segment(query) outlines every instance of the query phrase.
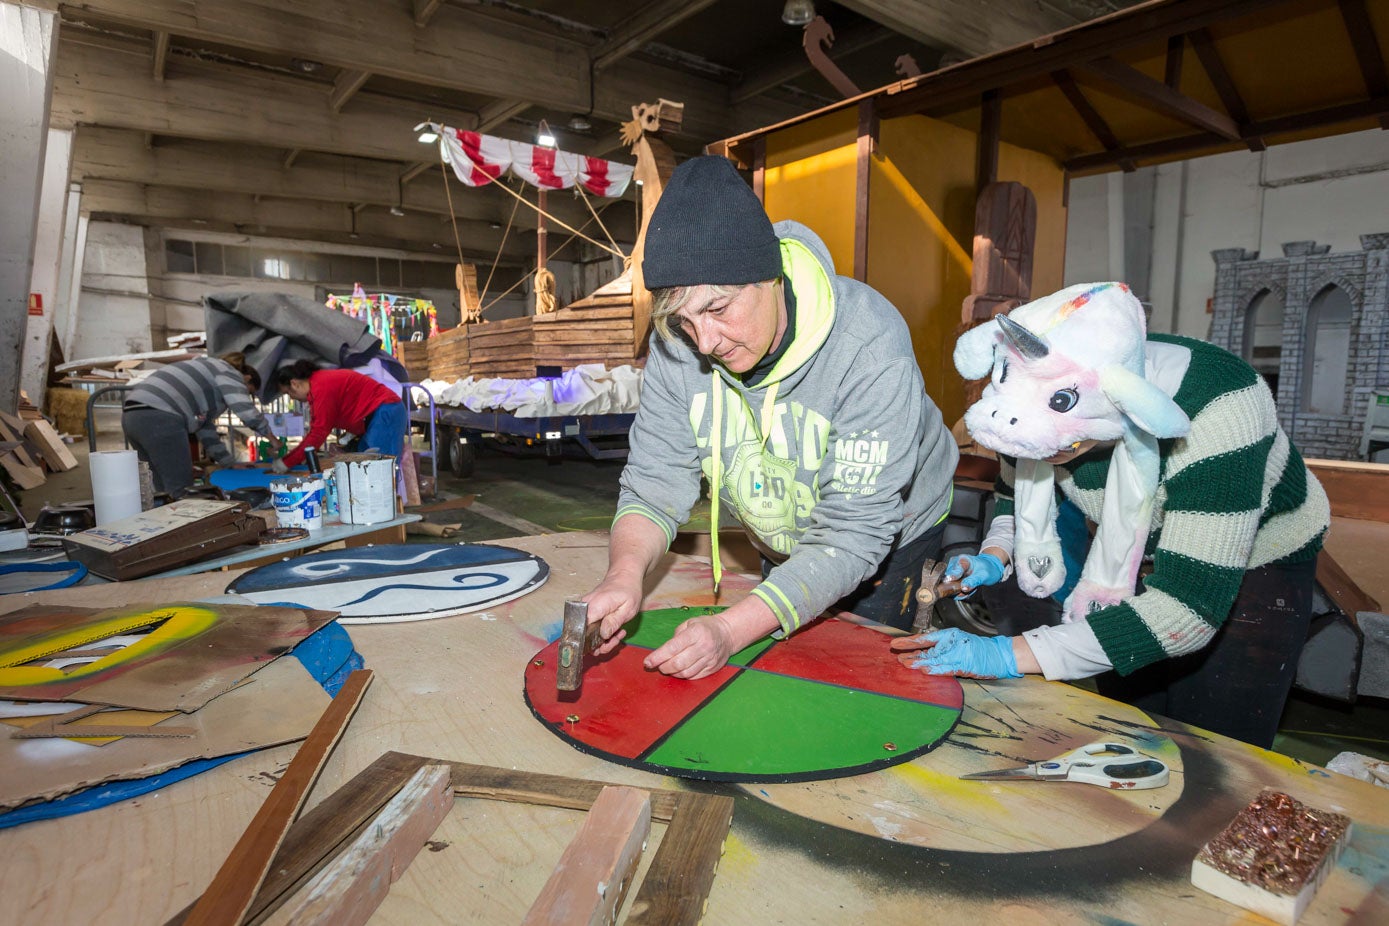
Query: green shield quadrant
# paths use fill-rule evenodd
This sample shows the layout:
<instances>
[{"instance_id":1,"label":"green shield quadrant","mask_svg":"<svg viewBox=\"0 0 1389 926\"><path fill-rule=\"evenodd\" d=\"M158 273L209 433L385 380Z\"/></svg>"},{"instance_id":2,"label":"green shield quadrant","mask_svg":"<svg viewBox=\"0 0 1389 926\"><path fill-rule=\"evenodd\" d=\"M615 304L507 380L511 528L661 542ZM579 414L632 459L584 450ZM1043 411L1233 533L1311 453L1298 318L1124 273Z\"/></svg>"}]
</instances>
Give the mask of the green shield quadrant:
<instances>
[{"instance_id":1,"label":"green shield quadrant","mask_svg":"<svg viewBox=\"0 0 1389 926\"><path fill-rule=\"evenodd\" d=\"M618 651L587 666L579 697L560 699L555 690L556 641L545 648L526 666L525 695L531 710L550 730L580 750L620 763L676 776L713 780L778 782L843 777L910 760L943 741L959 718L963 695L957 679L931 677L902 666L888 648L890 637L863 627L832 620L818 621L784 641L763 640L736 654L719 674L690 683L641 669L643 655L669 640L683 620L722 609L680 608L645 612L627 626L629 637Z\"/></svg>"}]
</instances>

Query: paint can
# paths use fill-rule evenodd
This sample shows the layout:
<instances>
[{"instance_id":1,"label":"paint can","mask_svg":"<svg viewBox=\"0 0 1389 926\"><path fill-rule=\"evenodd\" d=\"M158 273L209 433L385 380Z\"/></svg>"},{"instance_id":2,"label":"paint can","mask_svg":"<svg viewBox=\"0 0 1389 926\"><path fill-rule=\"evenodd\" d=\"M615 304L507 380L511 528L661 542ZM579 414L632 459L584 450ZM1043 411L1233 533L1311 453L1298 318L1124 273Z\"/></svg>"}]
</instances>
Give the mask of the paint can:
<instances>
[{"instance_id":1,"label":"paint can","mask_svg":"<svg viewBox=\"0 0 1389 926\"><path fill-rule=\"evenodd\" d=\"M342 462L336 463L334 472L341 522L351 524L372 524L391 520L395 515L395 460L392 456L378 459Z\"/></svg>"},{"instance_id":2,"label":"paint can","mask_svg":"<svg viewBox=\"0 0 1389 926\"><path fill-rule=\"evenodd\" d=\"M323 479L318 476L296 477L281 480L273 480L270 485L273 503L279 527L299 527L314 530L323 528L323 504L324 486Z\"/></svg>"}]
</instances>

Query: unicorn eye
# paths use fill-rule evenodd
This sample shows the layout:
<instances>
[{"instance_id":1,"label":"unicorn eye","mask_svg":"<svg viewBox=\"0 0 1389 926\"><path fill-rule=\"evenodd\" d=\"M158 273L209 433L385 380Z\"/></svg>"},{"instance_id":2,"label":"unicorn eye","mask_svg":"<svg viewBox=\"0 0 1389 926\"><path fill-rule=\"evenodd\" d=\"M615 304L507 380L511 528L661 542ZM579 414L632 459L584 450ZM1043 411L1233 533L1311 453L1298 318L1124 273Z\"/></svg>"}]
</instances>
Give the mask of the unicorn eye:
<instances>
[{"instance_id":1,"label":"unicorn eye","mask_svg":"<svg viewBox=\"0 0 1389 926\"><path fill-rule=\"evenodd\" d=\"M998 379L999 385L1003 384L1006 380L1008 373L1009 366L1006 359L1001 363Z\"/></svg>"},{"instance_id":2,"label":"unicorn eye","mask_svg":"<svg viewBox=\"0 0 1389 926\"><path fill-rule=\"evenodd\" d=\"M1068 388L1059 390L1052 395L1049 401L1049 407L1054 411L1062 413L1070 411L1076 404L1078 400L1078 394L1076 390Z\"/></svg>"}]
</instances>

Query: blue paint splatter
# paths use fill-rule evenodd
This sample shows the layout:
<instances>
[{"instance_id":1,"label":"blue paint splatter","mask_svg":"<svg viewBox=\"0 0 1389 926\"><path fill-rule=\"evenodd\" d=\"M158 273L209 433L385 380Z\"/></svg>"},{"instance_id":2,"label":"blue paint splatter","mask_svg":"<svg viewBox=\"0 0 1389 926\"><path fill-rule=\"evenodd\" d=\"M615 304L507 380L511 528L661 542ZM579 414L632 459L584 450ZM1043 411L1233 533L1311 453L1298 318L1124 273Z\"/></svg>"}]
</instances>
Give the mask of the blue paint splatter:
<instances>
[{"instance_id":1,"label":"blue paint splatter","mask_svg":"<svg viewBox=\"0 0 1389 926\"><path fill-rule=\"evenodd\" d=\"M545 626L541 629L540 634L547 643L552 643L559 639L563 630L563 620L553 622Z\"/></svg>"},{"instance_id":2,"label":"blue paint splatter","mask_svg":"<svg viewBox=\"0 0 1389 926\"><path fill-rule=\"evenodd\" d=\"M1337 867L1344 869L1371 884L1384 884L1389 877L1389 829L1360 823L1353 822L1350 841L1337 863Z\"/></svg>"}]
</instances>

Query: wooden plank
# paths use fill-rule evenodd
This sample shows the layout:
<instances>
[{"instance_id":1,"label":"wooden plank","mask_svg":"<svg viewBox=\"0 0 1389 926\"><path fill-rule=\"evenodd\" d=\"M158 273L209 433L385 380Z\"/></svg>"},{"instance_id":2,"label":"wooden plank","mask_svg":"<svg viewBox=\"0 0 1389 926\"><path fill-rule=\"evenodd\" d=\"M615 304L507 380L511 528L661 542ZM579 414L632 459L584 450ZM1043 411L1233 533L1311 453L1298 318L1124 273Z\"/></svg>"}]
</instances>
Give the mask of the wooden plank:
<instances>
[{"instance_id":1,"label":"wooden plank","mask_svg":"<svg viewBox=\"0 0 1389 926\"><path fill-rule=\"evenodd\" d=\"M1383 464L1310 459L1305 461L1309 469L1321 484L1329 499L1333 516L1389 523L1389 465Z\"/></svg>"},{"instance_id":2,"label":"wooden plank","mask_svg":"<svg viewBox=\"0 0 1389 926\"><path fill-rule=\"evenodd\" d=\"M981 95L980 108L980 127L976 145L976 194L981 193L987 185L997 180L1001 120L1001 98L997 90L987 90Z\"/></svg>"},{"instance_id":3,"label":"wooden plank","mask_svg":"<svg viewBox=\"0 0 1389 926\"><path fill-rule=\"evenodd\" d=\"M651 816L649 795L638 788L612 786L604 788L590 809L580 830L566 848L551 876L523 920L524 926L595 926L614 922L638 864L650 830Z\"/></svg>"},{"instance_id":4,"label":"wooden plank","mask_svg":"<svg viewBox=\"0 0 1389 926\"><path fill-rule=\"evenodd\" d=\"M1369 97L1380 97L1389 95L1389 80L1383 58L1365 0L1340 0L1339 6Z\"/></svg>"},{"instance_id":5,"label":"wooden plank","mask_svg":"<svg viewBox=\"0 0 1389 926\"><path fill-rule=\"evenodd\" d=\"M1325 549L1318 554L1316 569L1316 581L1342 612L1354 623L1357 614L1362 611L1381 612L1380 603L1362 590L1359 586Z\"/></svg>"},{"instance_id":6,"label":"wooden plank","mask_svg":"<svg viewBox=\"0 0 1389 926\"><path fill-rule=\"evenodd\" d=\"M1173 90L1164 83L1110 57L1105 56L1077 64L1075 68L1089 73L1123 92L1140 103L1178 119L1231 140L1241 138L1240 130L1233 119Z\"/></svg>"},{"instance_id":7,"label":"wooden plank","mask_svg":"<svg viewBox=\"0 0 1389 926\"><path fill-rule=\"evenodd\" d=\"M78 467L78 462L51 424L42 419L34 419L26 422L23 435L31 442L50 469L59 472L71 470Z\"/></svg>"},{"instance_id":8,"label":"wooden plank","mask_svg":"<svg viewBox=\"0 0 1389 926\"><path fill-rule=\"evenodd\" d=\"M1179 34L1168 37L1164 73L1164 83L1174 91L1179 91L1183 64L1185 43L1185 36Z\"/></svg>"},{"instance_id":9,"label":"wooden plank","mask_svg":"<svg viewBox=\"0 0 1389 926\"><path fill-rule=\"evenodd\" d=\"M609 303L607 301L583 304L577 303L551 314L535 317L534 322L540 325L550 325L561 324L578 319L594 321L611 320L632 320L632 310L630 297L624 301L616 298Z\"/></svg>"},{"instance_id":10,"label":"wooden plank","mask_svg":"<svg viewBox=\"0 0 1389 926\"><path fill-rule=\"evenodd\" d=\"M1119 142L1106 121L1091 104L1068 70L1062 69L1052 73L1052 79L1090 131L1106 151L1113 151L1119 148ZM1130 172L1136 169L1136 165L1131 161L1126 161L1123 170Z\"/></svg>"},{"instance_id":11,"label":"wooden plank","mask_svg":"<svg viewBox=\"0 0 1389 926\"><path fill-rule=\"evenodd\" d=\"M870 208L870 187L872 159L878 136L878 121L873 99L865 98L859 105L856 145L855 213L854 222L854 278L864 283L867 279Z\"/></svg>"},{"instance_id":12,"label":"wooden plank","mask_svg":"<svg viewBox=\"0 0 1389 926\"><path fill-rule=\"evenodd\" d=\"M1215 45L1209 29L1203 28L1192 32L1189 37L1200 61L1227 112L1241 126L1249 122L1248 110ZM1257 136L1246 139L1250 151L1265 151L1266 145Z\"/></svg>"},{"instance_id":13,"label":"wooden plank","mask_svg":"<svg viewBox=\"0 0 1389 926\"><path fill-rule=\"evenodd\" d=\"M417 771L339 858L320 871L284 909L288 921L305 926L361 926L366 923L389 891L454 805L449 768L444 764L428 764Z\"/></svg>"},{"instance_id":14,"label":"wooden plank","mask_svg":"<svg viewBox=\"0 0 1389 926\"><path fill-rule=\"evenodd\" d=\"M734 806L732 797L686 792L677 806L665 835L630 906L627 926L695 926L701 920L732 821Z\"/></svg>"},{"instance_id":15,"label":"wooden plank","mask_svg":"<svg viewBox=\"0 0 1389 926\"><path fill-rule=\"evenodd\" d=\"M352 672L293 759L285 772L185 921L190 924L235 926L240 923L258 891L274 856L333 748L341 737L372 679L372 670L361 669Z\"/></svg>"}]
</instances>

